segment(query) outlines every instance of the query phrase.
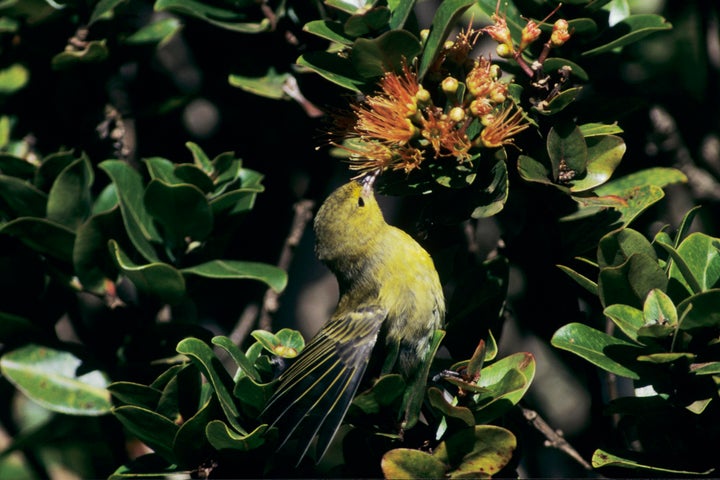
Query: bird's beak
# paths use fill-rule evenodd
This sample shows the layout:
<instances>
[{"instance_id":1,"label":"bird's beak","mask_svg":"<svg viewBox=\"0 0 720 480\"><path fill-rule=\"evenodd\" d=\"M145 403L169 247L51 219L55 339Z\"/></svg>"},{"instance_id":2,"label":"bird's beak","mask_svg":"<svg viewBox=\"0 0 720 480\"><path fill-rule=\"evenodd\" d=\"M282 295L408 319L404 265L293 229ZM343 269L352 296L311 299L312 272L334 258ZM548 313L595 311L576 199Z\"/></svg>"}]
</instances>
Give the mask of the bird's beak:
<instances>
[{"instance_id":1,"label":"bird's beak","mask_svg":"<svg viewBox=\"0 0 720 480\"><path fill-rule=\"evenodd\" d=\"M363 189L363 194L368 194L372 193L373 186L378 176L379 176L380 171L379 169L367 174L361 181Z\"/></svg>"}]
</instances>

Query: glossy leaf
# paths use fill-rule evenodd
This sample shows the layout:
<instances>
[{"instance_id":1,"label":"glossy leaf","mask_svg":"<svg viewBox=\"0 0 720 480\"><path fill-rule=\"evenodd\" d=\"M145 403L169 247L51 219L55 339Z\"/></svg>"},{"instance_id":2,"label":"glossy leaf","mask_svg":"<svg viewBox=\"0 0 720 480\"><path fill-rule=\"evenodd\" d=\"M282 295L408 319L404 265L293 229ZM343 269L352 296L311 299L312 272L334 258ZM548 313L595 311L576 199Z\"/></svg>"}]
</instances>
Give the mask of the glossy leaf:
<instances>
[{"instance_id":1,"label":"glossy leaf","mask_svg":"<svg viewBox=\"0 0 720 480\"><path fill-rule=\"evenodd\" d=\"M127 405L112 409L113 415L122 423L124 427L139 439L168 461L173 462L175 457L172 448L173 441L179 427L171 420L151 410L133 405Z\"/></svg>"},{"instance_id":2,"label":"glossy leaf","mask_svg":"<svg viewBox=\"0 0 720 480\"><path fill-rule=\"evenodd\" d=\"M582 287L593 295L597 295L598 292L597 287L597 283L593 281L579 273L573 270L566 266L561 265L557 265L557 267L567 274L571 278Z\"/></svg>"},{"instance_id":3,"label":"glossy leaf","mask_svg":"<svg viewBox=\"0 0 720 480\"><path fill-rule=\"evenodd\" d=\"M9 95L25 87L30 77L30 71L23 65L16 63L0 70L0 95Z\"/></svg>"},{"instance_id":4,"label":"glossy leaf","mask_svg":"<svg viewBox=\"0 0 720 480\"><path fill-rule=\"evenodd\" d=\"M202 241L211 233L213 226L213 218L210 206L202 192L194 186L186 184L170 185L159 180L152 180L146 188L144 200L147 211L164 229L165 233L172 245L184 245L188 239Z\"/></svg>"},{"instance_id":5,"label":"glossy leaf","mask_svg":"<svg viewBox=\"0 0 720 480\"><path fill-rule=\"evenodd\" d=\"M686 237L677 248L677 253L682 259L686 266L686 271L675 256L669 273L670 277L676 279L695 293L717 287L720 283L720 239L708 235L700 232L695 232ZM694 281L686 278L688 270L692 275ZM690 283L696 283L695 288Z\"/></svg>"},{"instance_id":6,"label":"glossy leaf","mask_svg":"<svg viewBox=\"0 0 720 480\"><path fill-rule=\"evenodd\" d=\"M652 465L628 458L621 457L600 449L594 452L591 460L593 468L618 467L629 468L642 471L651 472L661 472L664 474L671 474L671 476L700 475L707 475L715 471L712 469L701 471L693 471L678 469L673 469ZM628 456L632 453L628 452Z\"/></svg>"},{"instance_id":7,"label":"glossy leaf","mask_svg":"<svg viewBox=\"0 0 720 480\"><path fill-rule=\"evenodd\" d=\"M274 334L264 330L254 330L251 334L257 341L261 343L266 350L274 355L280 356L284 358L294 358L302 351L305 345L304 339L298 331L286 328L281 330Z\"/></svg>"},{"instance_id":8,"label":"glossy leaf","mask_svg":"<svg viewBox=\"0 0 720 480\"><path fill-rule=\"evenodd\" d=\"M253 94L276 100L290 99L285 90L286 83L292 76L288 73L278 73L274 68L270 67L266 73L260 77L250 77L233 74L229 76L228 80L231 85Z\"/></svg>"},{"instance_id":9,"label":"glossy leaf","mask_svg":"<svg viewBox=\"0 0 720 480\"><path fill-rule=\"evenodd\" d=\"M398 448L389 451L383 455L381 462L381 467L385 478L407 479L445 478L446 465L440 460L425 452L418 450L406 448Z\"/></svg>"},{"instance_id":10,"label":"glossy leaf","mask_svg":"<svg viewBox=\"0 0 720 480\"><path fill-rule=\"evenodd\" d=\"M105 373L98 370L90 370L83 361L71 353L42 346L31 344L4 354L0 359L0 368L4 377L31 399L49 410L70 415L84 415L95 416L109 413L111 408L110 395L107 387L110 383Z\"/></svg>"},{"instance_id":11,"label":"glossy leaf","mask_svg":"<svg viewBox=\"0 0 720 480\"><path fill-rule=\"evenodd\" d=\"M610 179L615 170L618 166L626 150L626 146L623 140L619 137L612 135L586 138L587 148L587 170L584 177L573 181L570 190L573 192L579 192L588 190L601 185ZM581 129L580 133L584 135Z\"/></svg>"},{"instance_id":12,"label":"glossy leaf","mask_svg":"<svg viewBox=\"0 0 720 480\"><path fill-rule=\"evenodd\" d=\"M217 336L212 338L212 343L224 349L231 356L242 372L256 382L260 381L259 373L253 364L245 355L239 347L229 338L225 336Z\"/></svg>"},{"instance_id":13,"label":"glossy leaf","mask_svg":"<svg viewBox=\"0 0 720 480\"><path fill-rule=\"evenodd\" d=\"M416 1L414 0L389 0L388 5L391 11L391 18L389 24L390 28L393 29L402 28L405 23L412 13L415 7Z\"/></svg>"},{"instance_id":14,"label":"glossy leaf","mask_svg":"<svg viewBox=\"0 0 720 480\"><path fill-rule=\"evenodd\" d=\"M266 440L264 433L268 428L268 424L261 425L251 432L246 434L239 434L235 431L229 428L227 424L219 420L213 420L206 425L206 434L210 443L214 448L219 450L226 449L244 451L249 451L257 448L264 444Z\"/></svg>"},{"instance_id":15,"label":"glossy leaf","mask_svg":"<svg viewBox=\"0 0 720 480\"><path fill-rule=\"evenodd\" d=\"M352 402L353 406L359 408L364 414L376 414L380 412L382 408L387 406L398 400L402 397L406 384L402 377L398 374L387 374L382 376L368 389L355 396Z\"/></svg>"},{"instance_id":16,"label":"glossy leaf","mask_svg":"<svg viewBox=\"0 0 720 480\"><path fill-rule=\"evenodd\" d=\"M195 0L156 0L153 8L157 11L162 11L166 10L197 18L218 27L237 32L248 33L258 33L266 31L271 28L271 21L267 17L257 22L245 22L243 21L247 15L239 12L229 4L226 4L228 8L223 8L223 4L219 3L212 3ZM253 7L258 8L254 4Z\"/></svg>"},{"instance_id":17,"label":"glossy leaf","mask_svg":"<svg viewBox=\"0 0 720 480\"><path fill-rule=\"evenodd\" d=\"M663 270L655 260L643 254L632 254L627 261L618 266L603 268L600 272L598 282L600 297L603 307L618 303L641 308L648 293L655 288L665 290L669 281Z\"/></svg>"},{"instance_id":18,"label":"glossy leaf","mask_svg":"<svg viewBox=\"0 0 720 480\"><path fill-rule=\"evenodd\" d=\"M268 264L256 262L229 260L214 260L190 267L184 268L180 270L183 274L190 274L208 278L225 279L248 279L262 281L275 291L280 292L284 289L287 283L287 273L283 270L279 268Z\"/></svg>"},{"instance_id":19,"label":"glossy leaf","mask_svg":"<svg viewBox=\"0 0 720 480\"><path fill-rule=\"evenodd\" d=\"M643 316L646 323L654 323L662 325L666 324L672 326L677 325L678 320L678 316L676 308L669 296L661 290L657 289L653 289L649 293L645 301L643 308Z\"/></svg>"},{"instance_id":20,"label":"glossy leaf","mask_svg":"<svg viewBox=\"0 0 720 480\"><path fill-rule=\"evenodd\" d=\"M354 38L376 33L387 28L391 13L388 7L381 6L375 6L372 8L359 10L348 18L345 22L344 29L347 34Z\"/></svg>"},{"instance_id":21,"label":"glossy leaf","mask_svg":"<svg viewBox=\"0 0 720 480\"><path fill-rule=\"evenodd\" d=\"M610 28L598 41L601 45L588 50L582 54L586 56L609 52L617 48L620 48L638 41L649 34L660 31L672 29L672 25L659 15L651 14L638 14L626 18Z\"/></svg>"},{"instance_id":22,"label":"glossy leaf","mask_svg":"<svg viewBox=\"0 0 720 480\"><path fill-rule=\"evenodd\" d=\"M169 17L158 20L144 26L123 40L125 43L134 45L151 43L161 47L167 43L182 29L183 25L180 20L174 17Z\"/></svg>"},{"instance_id":23,"label":"glossy leaf","mask_svg":"<svg viewBox=\"0 0 720 480\"><path fill-rule=\"evenodd\" d=\"M530 182L534 182L552 185L551 172L543 163L533 158L526 155L519 155L518 158L517 168L520 175L523 179Z\"/></svg>"},{"instance_id":24,"label":"glossy leaf","mask_svg":"<svg viewBox=\"0 0 720 480\"><path fill-rule=\"evenodd\" d=\"M591 123L586 123L578 126L583 136L587 138L597 136L614 135L618 134L623 133L623 129L616 123L611 124Z\"/></svg>"},{"instance_id":25,"label":"glossy leaf","mask_svg":"<svg viewBox=\"0 0 720 480\"><path fill-rule=\"evenodd\" d=\"M624 228L608 233L599 240L597 252L598 266L601 268L618 266L625 262L634 254L639 254L644 255L653 260L658 260L654 249L650 242L639 232L630 228Z\"/></svg>"},{"instance_id":26,"label":"glossy leaf","mask_svg":"<svg viewBox=\"0 0 720 480\"><path fill-rule=\"evenodd\" d=\"M47 209L47 218L75 231L88 217L91 211L92 201L91 187L94 179L93 171L88 159L83 156L69 165L62 171L53 184L48 196Z\"/></svg>"},{"instance_id":27,"label":"glossy leaf","mask_svg":"<svg viewBox=\"0 0 720 480\"><path fill-rule=\"evenodd\" d=\"M54 69L65 69L81 63L91 63L103 61L108 57L109 51L106 44L106 40L94 40L90 41L81 49L76 51L72 50L68 51L64 51L56 55L52 59L51 64Z\"/></svg>"},{"instance_id":28,"label":"glossy leaf","mask_svg":"<svg viewBox=\"0 0 720 480\"><path fill-rule=\"evenodd\" d=\"M473 218L487 218L497 214L503 209L509 194L509 180L506 161L506 157L504 149L500 149L496 154L495 161L490 168L489 175L483 175L483 179L488 179L486 186L482 190L480 198L480 205L474 208L470 216Z\"/></svg>"},{"instance_id":29,"label":"glossy leaf","mask_svg":"<svg viewBox=\"0 0 720 480\"><path fill-rule=\"evenodd\" d=\"M637 308L626 305L618 304L612 304L605 308L603 312L605 316L609 317L621 330L626 335L631 339L638 342L638 330L645 325L645 320L643 316L643 312Z\"/></svg>"},{"instance_id":30,"label":"glossy leaf","mask_svg":"<svg viewBox=\"0 0 720 480\"><path fill-rule=\"evenodd\" d=\"M716 330L720 325L720 310L718 307L720 304L720 289L712 289L694 295L684 300L677 305L678 312L687 312L678 327L683 330L690 330L698 328L708 328Z\"/></svg>"},{"instance_id":31,"label":"glossy leaf","mask_svg":"<svg viewBox=\"0 0 720 480\"><path fill-rule=\"evenodd\" d=\"M619 195L634 188L644 187L650 185L657 187L664 187L671 184L687 182L687 178L680 170L673 168L659 167L655 167L638 171L608 182L595 190L598 195Z\"/></svg>"},{"instance_id":32,"label":"glossy leaf","mask_svg":"<svg viewBox=\"0 0 720 480\"><path fill-rule=\"evenodd\" d=\"M126 163L118 160L108 160L99 164L100 168L106 172L116 187L124 224L128 235L136 249L148 262L157 262L159 259L151 242L161 242L161 238L153 222L152 217L147 210L143 202L144 194L144 188L140 174Z\"/></svg>"},{"instance_id":33,"label":"glossy leaf","mask_svg":"<svg viewBox=\"0 0 720 480\"><path fill-rule=\"evenodd\" d=\"M180 271L165 263L157 262L141 265L134 263L121 249L119 245L115 240L110 240L109 245L111 254L118 267L133 283L141 291L150 295L156 296L166 302L172 304L181 300L185 293L185 281Z\"/></svg>"},{"instance_id":34,"label":"glossy leaf","mask_svg":"<svg viewBox=\"0 0 720 480\"><path fill-rule=\"evenodd\" d=\"M89 20L88 25L92 25L94 23L99 20L104 20L112 18L114 14L114 9L127 0L99 0L95 5Z\"/></svg>"},{"instance_id":35,"label":"glossy leaf","mask_svg":"<svg viewBox=\"0 0 720 480\"><path fill-rule=\"evenodd\" d=\"M465 423L466 425L471 427L475 425L475 419L471 410L467 407L454 405L452 402L445 397L443 391L435 387L431 387L427 394L428 400L432 406L445 416L458 419Z\"/></svg>"},{"instance_id":36,"label":"glossy leaf","mask_svg":"<svg viewBox=\"0 0 720 480\"><path fill-rule=\"evenodd\" d=\"M450 478L461 478L469 476L480 477L490 477L503 469L510 461L517 446L517 441L514 435L507 429L492 425L479 425L472 428L464 429L450 437L439 445L432 454L434 458L451 467Z\"/></svg>"},{"instance_id":37,"label":"glossy leaf","mask_svg":"<svg viewBox=\"0 0 720 480\"><path fill-rule=\"evenodd\" d=\"M637 380L641 377L631 367L636 357L642 350L634 344L611 336L580 323L569 323L556 331L551 340L552 345L558 348L569 351L597 366L616 375Z\"/></svg>"},{"instance_id":38,"label":"glossy leaf","mask_svg":"<svg viewBox=\"0 0 720 480\"><path fill-rule=\"evenodd\" d=\"M382 76L386 72L396 72L400 70L404 62L409 65L411 61L421 50L420 42L413 34L403 30L393 30L384 33L377 38L371 39L360 38L356 40L350 54L352 65L362 78L370 79Z\"/></svg>"},{"instance_id":39,"label":"glossy leaf","mask_svg":"<svg viewBox=\"0 0 720 480\"><path fill-rule=\"evenodd\" d=\"M589 79L587 72L579 65L569 60L562 58L548 57L542 65L542 71L549 74L553 74L562 68L566 67L570 67L572 75L583 81L588 81Z\"/></svg>"},{"instance_id":40,"label":"glossy leaf","mask_svg":"<svg viewBox=\"0 0 720 480\"><path fill-rule=\"evenodd\" d=\"M544 115L554 115L560 112L570 105L579 95L582 91L582 87L573 87L562 91L549 101L544 101L535 106L532 107L534 111Z\"/></svg>"},{"instance_id":41,"label":"glossy leaf","mask_svg":"<svg viewBox=\"0 0 720 480\"><path fill-rule=\"evenodd\" d=\"M0 198L3 202L0 206L0 211L9 217L44 217L46 213L47 195L43 192L27 182L18 178L0 174Z\"/></svg>"},{"instance_id":42,"label":"glossy leaf","mask_svg":"<svg viewBox=\"0 0 720 480\"><path fill-rule=\"evenodd\" d=\"M582 175L585 173L588 157L588 150L586 142L579 128L574 125L561 125L551 128L548 134L547 143L547 150L550 160L552 168L553 177L557 182L561 172L570 170L575 175Z\"/></svg>"},{"instance_id":43,"label":"glossy leaf","mask_svg":"<svg viewBox=\"0 0 720 480\"><path fill-rule=\"evenodd\" d=\"M343 58L337 54L328 52L312 51L303 54L297 60L298 65L308 68L322 76L324 78L338 85L354 92L360 93L366 81L356 72L349 59Z\"/></svg>"},{"instance_id":44,"label":"glossy leaf","mask_svg":"<svg viewBox=\"0 0 720 480\"><path fill-rule=\"evenodd\" d=\"M353 45L354 39L346 34L342 26L339 22L324 20L313 20L303 25L303 30L332 42L334 42L347 46Z\"/></svg>"},{"instance_id":45,"label":"glossy leaf","mask_svg":"<svg viewBox=\"0 0 720 480\"><path fill-rule=\"evenodd\" d=\"M176 350L180 353L188 356L196 365L211 384L226 417L232 427L243 435L248 434L239 423L239 418L240 414L235 403L232 393L232 380L209 346L199 339L190 337L183 340L177 345Z\"/></svg>"},{"instance_id":46,"label":"glossy leaf","mask_svg":"<svg viewBox=\"0 0 720 480\"><path fill-rule=\"evenodd\" d=\"M108 251L108 242L110 238L122 235L122 220L118 208L107 212L94 215L77 229L72 255L72 259L76 274L83 288L99 294L105 292L105 282L109 279L114 279L117 269Z\"/></svg>"},{"instance_id":47,"label":"glossy leaf","mask_svg":"<svg viewBox=\"0 0 720 480\"><path fill-rule=\"evenodd\" d=\"M75 235L71 230L66 227L42 218L22 217L4 224L0 226L0 233L17 237L21 241L30 248L42 254L48 255L65 262L72 262L73 248L75 239Z\"/></svg>"},{"instance_id":48,"label":"glossy leaf","mask_svg":"<svg viewBox=\"0 0 720 480\"><path fill-rule=\"evenodd\" d=\"M444 44L456 18L460 15L476 1L473 0L444 0L438 7L435 13L428 37L424 45L422 57L420 61L418 72L418 79L422 80L432 64L441 50Z\"/></svg>"}]
</instances>

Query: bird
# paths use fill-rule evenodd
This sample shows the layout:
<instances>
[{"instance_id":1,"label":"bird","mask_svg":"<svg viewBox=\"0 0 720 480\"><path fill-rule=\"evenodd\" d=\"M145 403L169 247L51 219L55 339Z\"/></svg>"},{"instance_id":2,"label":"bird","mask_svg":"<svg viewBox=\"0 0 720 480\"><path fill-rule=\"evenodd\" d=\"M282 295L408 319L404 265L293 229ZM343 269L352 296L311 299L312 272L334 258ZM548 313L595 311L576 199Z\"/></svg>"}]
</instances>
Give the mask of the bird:
<instances>
[{"instance_id":1,"label":"bird","mask_svg":"<svg viewBox=\"0 0 720 480\"><path fill-rule=\"evenodd\" d=\"M404 231L387 223L375 197L373 188L378 171L348 181L331 193L318 210L313 224L316 240L315 253L336 277L340 294L336 309L328 321L277 379L277 386L260 416L279 431L278 451L285 451L299 465L317 436L315 458L319 462L336 434L372 360L382 365L380 374L396 373L401 375L406 384L398 419L401 429L409 429L417 423L422 405L432 353L431 344L435 332L443 327L445 304L442 286L431 256L417 241Z\"/></svg>"}]
</instances>

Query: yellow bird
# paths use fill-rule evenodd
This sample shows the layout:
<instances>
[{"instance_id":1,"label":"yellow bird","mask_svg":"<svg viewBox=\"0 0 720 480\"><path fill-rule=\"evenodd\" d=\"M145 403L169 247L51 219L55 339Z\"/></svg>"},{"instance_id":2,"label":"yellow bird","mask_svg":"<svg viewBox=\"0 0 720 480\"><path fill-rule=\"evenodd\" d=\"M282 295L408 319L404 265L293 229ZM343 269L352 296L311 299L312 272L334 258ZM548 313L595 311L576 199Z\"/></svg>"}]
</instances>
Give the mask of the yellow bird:
<instances>
[{"instance_id":1,"label":"yellow bird","mask_svg":"<svg viewBox=\"0 0 720 480\"><path fill-rule=\"evenodd\" d=\"M442 328L445 311L444 296L439 278L430 255L407 233L386 223L372 190L376 175L368 175L360 180L353 180L334 191L321 206L314 221L317 257L336 275L341 296L335 312L327 323L279 378L278 387L260 417L278 429L280 437L279 449L287 449L300 463L317 435L316 460L322 457L340 426L372 357L382 365L382 373L399 373L407 383L399 419L403 429L410 428L417 422L424 395L431 354L431 341L436 329Z\"/></svg>"}]
</instances>

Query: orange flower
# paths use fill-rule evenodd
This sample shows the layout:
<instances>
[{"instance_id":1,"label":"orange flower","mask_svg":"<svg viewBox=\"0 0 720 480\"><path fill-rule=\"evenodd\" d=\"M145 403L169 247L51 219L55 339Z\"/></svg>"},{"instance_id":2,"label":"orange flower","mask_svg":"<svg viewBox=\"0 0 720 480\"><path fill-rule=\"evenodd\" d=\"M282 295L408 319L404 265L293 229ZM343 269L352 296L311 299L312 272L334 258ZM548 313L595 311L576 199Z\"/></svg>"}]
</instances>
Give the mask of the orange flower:
<instances>
[{"instance_id":1,"label":"orange flower","mask_svg":"<svg viewBox=\"0 0 720 480\"><path fill-rule=\"evenodd\" d=\"M513 143L512 137L529 127L529 123L524 123L523 111L516 107L511 106L504 109L498 114L493 117L481 132L480 137L482 144L488 148L494 148Z\"/></svg>"},{"instance_id":2,"label":"orange flower","mask_svg":"<svg viewBox=\"0 0 720 480\"><path fill-rule=\"evenodd\" d=\"M434 149L436 159L440 154L440 149L445 137L449 134L452 128L452 123L448 119L446 115L443 115L441 110L437 108L433 109L426 109L427 118L423 118L421 134L430 144Z\"/></svg>"}]
</instances>

